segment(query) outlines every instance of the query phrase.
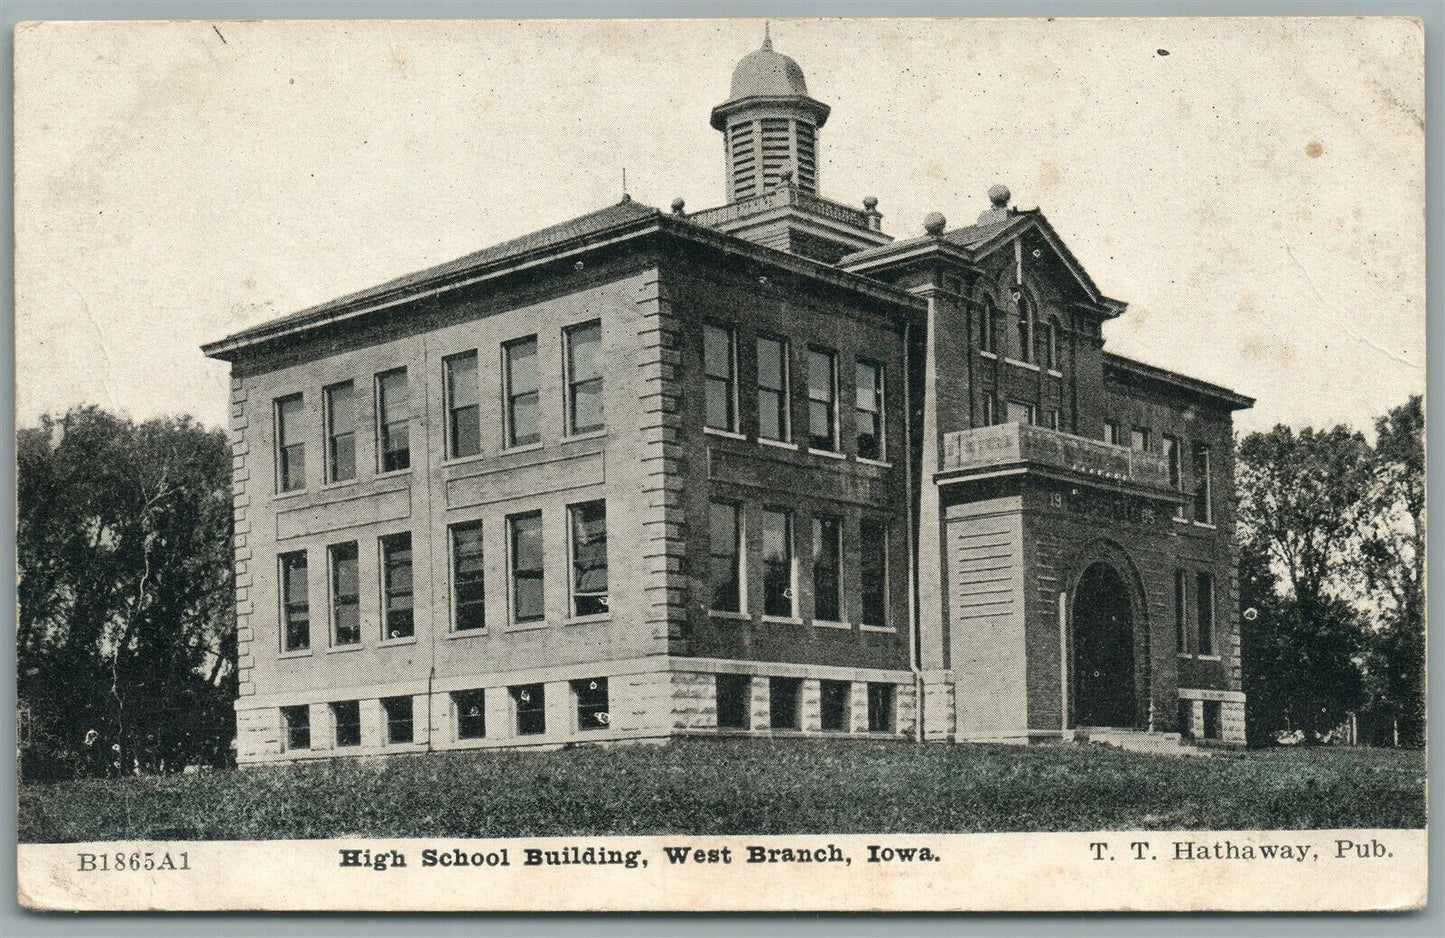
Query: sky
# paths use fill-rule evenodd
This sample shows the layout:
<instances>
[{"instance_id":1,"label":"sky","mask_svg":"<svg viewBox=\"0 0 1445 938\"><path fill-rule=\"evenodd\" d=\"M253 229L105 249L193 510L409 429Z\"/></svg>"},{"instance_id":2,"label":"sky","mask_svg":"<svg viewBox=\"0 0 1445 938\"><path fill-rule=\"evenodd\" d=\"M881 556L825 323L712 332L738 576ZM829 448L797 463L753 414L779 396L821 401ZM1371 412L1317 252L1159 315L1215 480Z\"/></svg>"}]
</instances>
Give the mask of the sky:
<instances>
[{"instance_id":1,"label":"sky","mask_svg":"<svg viewBox=\"0 0 1445 938\"><path fill-rule=\"evenodd\" d=\"M664 209L679 195L691 211L724 202L722 137L708 125L709 110L727 97L732 66L762 41L759 20L584 21L71 23L21 27L16 36L16 346L19 425L87 401L143 417L184 411L216 426L226 419L228 365L204 358L198 346L271 318L616 202L622 194ZM877 196L886 233L915 237L932 210L963 226L986 208L989 185L1008 184L1019 207L1039 207L1104 292L1130 305L1104 332L1109 350L1230 387L1259 400L1235 418L1238 429L1347 423L1360 427L1425 387L1425 282L1423 36L1409 20L1331 18L1311 20L773 20L773 47L800 62L811 94L833 108L820 137L820 192L847 205Z\"/></svg>"}]
</instances>

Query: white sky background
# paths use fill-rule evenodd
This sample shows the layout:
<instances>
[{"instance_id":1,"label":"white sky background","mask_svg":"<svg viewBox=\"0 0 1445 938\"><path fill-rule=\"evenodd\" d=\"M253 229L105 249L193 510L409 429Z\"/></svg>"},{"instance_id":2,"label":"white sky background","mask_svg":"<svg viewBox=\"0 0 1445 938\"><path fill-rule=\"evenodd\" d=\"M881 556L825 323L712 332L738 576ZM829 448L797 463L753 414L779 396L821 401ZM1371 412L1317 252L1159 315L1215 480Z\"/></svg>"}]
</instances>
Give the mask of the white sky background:
<instances>
[{"instance_id":1,"label":"white sky background","mask_svg":"<svg viewBox=\"0 0 1445 938\"><path fill-rule=\"evenodd\" d=\"M203 358L198 345L289 312L618 201L623 167L634 199L664 209L678 195L694 210L723 202L722 139L707 123L710 108L726 99L733 65L761 43L762 21L668 21L55 24L16 32L17 417L21 425L85 401L143 416L187 411L216 426L226 419L227 365ZM1239 428L1348 422L1360 427L1425 386L1424 98L1421 33L1406 20L1158 20L774 20L774 47L801 63L811 94L834 108L820 136L820 191L848 205L875 194L889 234L915 237L927 211L943 211L952 227L973 222L994 182L1009 184L1020 207L1040 206L1103 291L1132 305L1105 333L1111 350L1234 388L1260 400L1236 418Z\"/></svg>"}]
</instances>

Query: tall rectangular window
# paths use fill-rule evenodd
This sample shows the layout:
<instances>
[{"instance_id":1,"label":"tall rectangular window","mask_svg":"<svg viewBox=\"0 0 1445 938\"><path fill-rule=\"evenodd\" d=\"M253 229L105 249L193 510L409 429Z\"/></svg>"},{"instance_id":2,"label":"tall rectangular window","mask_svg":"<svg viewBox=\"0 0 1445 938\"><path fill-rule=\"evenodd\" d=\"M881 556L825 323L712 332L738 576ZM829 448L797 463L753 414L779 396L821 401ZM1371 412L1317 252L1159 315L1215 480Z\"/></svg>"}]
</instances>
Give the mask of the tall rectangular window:
<instances>
[{"instance_id":1,"label":"tall rectangular window","mask_svg":"<svg viewBox=\"0 0 1445 938\"><path fill-rule=\"evenodd\" d=\"M896 686L888 683L869 683L867 691L868 697L868 732L890 733L895 731L895 716Z\"/></svg>"},{"instance_id":2,"label":"tall rectangular window","mask_svg":"<svg viewBox=\"0 0 1445 938\"><path fill-rule=\"evenodd\" d=\"M564 334L567 358L567 418L569 435L600 431L604 428L603 391L603 379L600 364L600 350L601 328L600 321L569 328Z\"/></svg>"},{"instance_id":3,"label":"tall rectangular window","mask_svg":"<svg viewBox=\"0 0 1445 938\"><path fill-rule=\"evenodd\" d=\"M1121 432L1119 424L1113 421L1105 421L1103 424L1103 441L1110 444L1117 445L1121 445Z\"/></svg>"},{"instance_id":4,"label":"tall rectangular window","mask_svg":"<svg viewBox=\"0 0 1445 938\"><path fill-rule=\"evenodd\" d=\"M542 516L540 511L513 516L508 519L512 594L512 620L519 623L540 621L545 618L544 601L544 576L542 542Z\"/></svg>"},{"instance_id":5,"label":"tall rectangular window","mask_svg":"<svg viewBox=\"0 0 1445 938\"><path fill-rule=\"evenodd\" d=\"M711 595L711 610L739 613L742 607L741 596L741 510L737 504L713 501L709 505L709 580Z\"/></svg>"},{"instance_id":6,"label":"tall rectangular window","mask_svg":"<svg viewBox=\"0 0 1445 938\"><path fill-rule=\"evenodd\" d=\"M605 677L572 681L572 689L576 705L577 727L582 731L605 729L610 725L610 713L608 681Z\"/></svg>"},{"instance_id":7,"label":"tall rectangular window","mask_svg":"<svg viewBox=\"0 0 1445 938\"><path fill-rule=\"evenodd\" d=\"M1133 427L1130 432L1130 447L1135 451L1142 452L1146 452L1150 450L1151 436L1150 432L1147 428Z\"/></svg>"},{"instance_id":8,"label":"tall rectangular window","mask_svg":"<svg viewBox=\"0 0 1445 938\"><path fill-rule=\"evenodd\" d=\"M1213 523L1212 502L1211 458L1210 447L1204 443L1194 442L1192 450L1192 458L1195 488L1193 493L1194 513L1194 520L1203 523Z\"/></svg>"},{"instance_id":9,"label":"tall rectangular window","mask_svg":"<svg viewBox=\"0 0 1445 938\"><path fill-rule=\"evenodd\" d=\"M408 531L380 538L384 593L384 634L387 639L409 638L414 635L412 538Z\"/></svg>"},{"instance_id":10,"label":"tall rectangular window","mask_svg":"<svg viewBox=\"0 0 1445 938\"><path fill-rule=\"evenodd\" d=\"M447 451L450 459L474 456L480 453L480 440L478 358L475 350L443 358L447 415Z\"/></svg>"},{"instance_id":11,"label":"tall rectangular window","mask_svg":"<svg viewBox=\"0 0 1445 938\"><path fill-rule=\"evenodd\" d=\"M275 403L275 426L277 453L277 468L278 490L284 492L299 490L305 487L305 446L302 426L303 400L301 393L278 399Z\"/></svg>"},{"instance_id":12,"label":"tall rectangular window","mask_svg":"<svg viewBox=\"0 0 1445 938\"><path fill-rule=\"evenodd\" d=\"M761 512L764 609L763 613L770 616L795 617L792 521L791 513L783 510L766 509Z\"/></svg>"},{"instance_id":13,"label":"tall rectangular window","mask_svg":"<svg viewBox=\"0 0 1445 938\"><path fill-rule=\"evenodd\" d=\"M846 732L850 730L851 716L851 701L852 687L849 681L821 680L820 685L820 723L822 731L835 732Z\"/></svg>"},{"instance_id":14,"label":"tall rectangular window","mask_svg":"<svg viewBox=\"0 0 1445 938\"><path fill-rule=\"evenodd\" d=\"M736 359L733 329L704 323L705 422L706 426L714 429L733 432L737 431L736 396Z\"/></svg>"},{"instance_id":15,"label":"tall rectangular window","mask_svg":"<svg viewBox=\"0 0 1445 938\"><path fill-rule=\"evenodd\" d=\"M788 343L784 340L761 336L757 340L759 438L786 442L791 439L790 417L789 366Z\"/></svg>"},{"instance_id":16,"label":"tall rectangular window","mask_svg":"<svg viewBox=\"0 0 1445 938\"><path fill-rule=\"evenodd\" d=\"M1210 573L1198 573L1197 578L1197 593L1196 597L1197 613L1197 649L1201 655L1211 655L1215 654L1214 630L1214 579Z\"/></svg>"},{"instance_id":17,"label":"tall rectangular window","mask_svg":"<svg viewBox=\"0 0 1445 938\"><path fill-rule=\"evenodd\" d=\"M1006 422L1030 425L1034 424L1035 408L1033 404L1009 400L1006 406Z\"/></svg>"},{"instance_id":18,"label":"tall rectangular window","mask_svg":"<svg viewBox=\"0 0 1445 938\"><path fill-rule=\"evenodd\" d=\"M835 622L842 621L841 570L842 545L841 540L842 519L826 516L814 516L812 528L812 551L814 602L814 619Z\"/></svg>"},{"instance_id":19,"label":"tall rectangular window","mask_svg":"<svg viewBox=\"0 0 1445 938\"><path fill-rule=\"evenodd\" d=\"M388 744L406 744L414 742L413 699L409 695L382 699L382 703L386 724L386 738Z\"/></svg>"},{"instance_id":20,"label":"tall rectangular window","mask_svg":"<svg viewBox=\"0 0 1445 938\"><path fill-rule=\"evenodd\" d=\"M358 550L356 541L329 546L328 551L331 586L333 644L337 646L352 645L360 642Z\"/></svg>"},{"instance_id":21,"label":"tall rectangular window","mask_svg":"<svg viewBox=\"0 0 1445 938\"><path fill-rule=\"evenodd\" d=\"M539 406L539 388L537 366L538 341L535 335L508 342L503 347L503 357L506 410L505 418L507 447L515 447L540 443Z\"/></svg>"},{"instance_id":22,"label":"tall rectangular window","mask_svg":"<svg viewBox=\"0 0 1445 938\"><path fill-rule=\"evenodd\" d=\"M1222 740L1222 704L1218 701L1204 701L1202 706L1203 726L1203 737L1208 740Z\"/></svg>"},{"instance_id":23,"label":"tall rectangular window","mask_svg":"<svg viewBox=\"0 0 1445 938\"><path fill-rule=\"evenodd\" d=\"M512 687L510 691L513 701L515 716L515 733L520 736L545 734L546 727L545 685L540 683Z\"/></svg>"},{"instance_id":24,"label":"tall rectangular window","mask_svg":"<svg viewBox=\"0 0 1445 938\"><path fill-rule=\"evenodd\" d=\"M458 739L477 739L484 738L486 734L485 709L485 691L481 689L454 691L451 695L456 714Z\"/></svg>"},{"instance_id":25,"label":"tall rectangular window","mask_svg":"<svg viewBox=\"0 0 1445 938\"><path fill-rule=\"evenodd\" d=\"M1187 582L1186 573L1182 570L1176 570L1174 576L1174 588L1176 643L1178 653L1187 654L1189 650L1187 635Z\"/></svg>"},{"instance_id":26,"label":"tall rectangular window","mask_svg":"<svg viewBox=\"0 0 1445 938\"><path fill-rule=\"evenodd\" d=\"M822 451L838 451L837 419L838 382L836 353L826 349L810 348L808 360L809 436L809 448Z\"/></svg>"},{"instance_id":27,"label":"tall rectangular window","mask_svg":"<svg viewBox=\"0 0 1445 938\"><path fill-rule=\"evenodd\" d=\"M1181 446L1178 437L1165 434L1162 438L1162 453L1167 463L1169 486L1177 491L1182 490ZM1185 518L1185 507L1182 503L1175 506L1174 516L1181 519Z\"/></svg>"},{"instance_id":28,"label":"tall rectangular window","mask_svg":"<svg viewBox=\"0 0 1445 938\"><path fill-rule=\"evenodd\" d=\"M607 537L607 522L605 501L598 501L569 506L570 548L572 571L572 615L579 617L604 614L609 611Z\"/></svg>"},{"instance_id":29,"label":"tall rectangular window","mask_svg":"<svg viewBox=\"0 0 1445 938\"><path fill-rule=\"evenodd\" d=\"M333 718L336 748L359 746L361 741L361 726L359 701L353 700L333 703L330 705Z\"/></svg>"},{"instance_id":30,"label":"tall rectangular window","mask_svg":"<svg viewBox=\"0 0 1445 938\"><path fill-rule=\"evenodd\" d=\"M327 443L326 457L327 463L327 480L332 483L350 480L356 478L355 439L355 399L353 382L348 381L324 388L324 401Z\"/></svg>"},{"instance_id":31,"label":"tall rectangular window","mask_svg":"<svg viewBox=\"0 0 1445 938\"><path fill-rule=\"evenodd\" d=\"M482 522L473 521L450 526L453 602L453 626L456 631L478 630L485 627L485 605L483 539Z\"/></svg>"},{"instance_id":32,"label":"tall rectangular window","mask_svg":"<svg viewBox=\"0 0 1445 938\"><path fill-rule=\"evenodd\" d=\"M887 542L887 526L881 521L865 520L860 523L859 548L860 552L861 602L862 624L885 627L888 623L887 606L888 581Z\"/></svg>"},{"instance_id":33,"label":"tall rectangular window","mask_svg":"<svg viewBox=\"0 0 1445 938\"><path fill-rule=\"evenodd\" d=\"M751 722L751 688L752 680L748 675L734 674L717 674L715 681L717 727L727 729L749 729Z\"/></svg>"},{"instance_id":34,"label":"tall rectangular window","mask_svg":"<svg viewBox=\"0 0 1445 938\"><path fill-rule=\"evenodd\" d=\"M284 630L282 651L297 651L309 648L309 603L307 554L303 551L280 555L280 570L282 586Z\"/></svg>"},{"instance_id":35,"label":"tall rectangular window","mask_svg":"<svg viewBox=\"0 0 1445 938\"><path fill-rule=\"evenodd\" d=\"M286 751L310 749L311 744L310 719L309 706L304 705L281 707L282 722L285 733L285 747Z\"/></svg>"},{"instance_id":36,"label":"tall rectangular window","mask_svg":"<svg viewBox=\"0 0 1445 938\"><path fill-rule=\"evenodd\" d=\"M769 678L770 702L770 724L772 729L785 729L796 730L800 729L800 701L802 680L798 678Z\"/></svg>"},{"instance_id":37,"label":"tall rectangular window","mask_svg":"<svg viewBox=\"0 0 1445 938\"><path fill-rule=\"evenodd\" d=\"M401 471L410 468L409 430L409 388L406 368L402 368L379 374L376 378L376 385L378 446L381 472Z\"/></svg>"},{"instance_id":38,"label":"tall rectangular window","mask_svg":"<svg viewBox=\"0 0 1445 938\"><path fill-rule=\"evenodd\" d=\"M991 426L997 424L997 399L992 393L985 393L982 399L982 426Z\"/></svg>"},{"instance_id":39,"label":"tall rectangular window","mask_svg":"<svg viewBox=\"0 0 1445 938\"><path fill-rule=\"evenodd\" d=\"M1045 408L1044 414L1045 416L1044 424L1049 429L1055 431L1060 431L1060 413L1059 408Z\"/></svg>"},{"instance_id":40,"label":"tall rectangular window","mask_svg":"<svg viewBox=\"0 0 1445 938\"><path fill-rule=\"evenodd\" d=\"M884 391L884 370L882 365L860 359L856 364L855 418L857 451L858 458L881 460L886 459Z\"/></svg>"}]
</instances>

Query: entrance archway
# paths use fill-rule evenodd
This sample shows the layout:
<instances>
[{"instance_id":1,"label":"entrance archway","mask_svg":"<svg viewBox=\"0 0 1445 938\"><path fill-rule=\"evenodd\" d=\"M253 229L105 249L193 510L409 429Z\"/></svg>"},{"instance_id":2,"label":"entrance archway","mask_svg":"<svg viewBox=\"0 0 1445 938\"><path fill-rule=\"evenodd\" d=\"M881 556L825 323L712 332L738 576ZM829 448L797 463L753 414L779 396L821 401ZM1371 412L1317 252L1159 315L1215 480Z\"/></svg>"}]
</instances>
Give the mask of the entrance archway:
<instances>
[{"instance_id":1,"label":"entrance archway","mask_svg":"<svg viewBox=\"0 0 1445 938\"><path fill-rule=\"evenodd\" d=\"M1107 563L1095 563L1085 570L1076 587L1073 608L1074 720L1075 726L1130 727L1135 726L1137 711L1134 672L1133 617L1129 590L1121 576Z\"/></svg>"}]
</instances>

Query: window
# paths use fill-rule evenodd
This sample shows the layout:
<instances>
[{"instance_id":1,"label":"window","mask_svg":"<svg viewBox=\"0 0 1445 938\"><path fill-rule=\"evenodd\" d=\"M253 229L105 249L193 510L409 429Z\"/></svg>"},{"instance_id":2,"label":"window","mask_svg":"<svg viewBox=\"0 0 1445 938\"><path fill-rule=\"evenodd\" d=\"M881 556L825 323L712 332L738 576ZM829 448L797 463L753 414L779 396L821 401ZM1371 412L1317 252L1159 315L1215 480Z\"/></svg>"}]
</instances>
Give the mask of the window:
<instances>
[{"instance_id":1,"label":"window","mask_svg":"<svg viewBox=\"0 0 1445 938\"><path fill-rule=\"evenodd\" d=\"M838 517L814 516L812 530L813 537L812 550L814 600L814 619L833 622L842 621L841 574L841 557L842 553L841 534L842 522Z\"/></svg>"},{"instance_id":2,"label":"window","mask_svg":"<svg viewBox=\"0 0 1445 938\"><path fill-rule=\"evenodd\" d=\"M799 702L802 680L797 678L770 678L770 725L772 729L800 729L800 711Z\"/></svg>"},{"instance_id":3,"label":"window","mask_svg":"<svg viewBox=\"0 0 1445 938\"><path fill-rule=\"evenodd\" d=\"M1182 473L1180 441L1175 436L1165 435L1162 438L1162 452L1167 464L1170 487L1176 490L1182 490ZM1176 518L1183 519L1185 515L1185 507L1182 503L1176 505L1174 514Z\"/></svg>"},{"instance_id":4,"label":"window","mask_svg":"<svg viewBox=\"0 0 1445 938\"><path fill-rule=\"evenodd\" d=\"M577 724L579 731L606 729L610 724L608 684L607 677L575 681L571 683L577 709Z\"/></svg>"},{"instance_id":5,"label":"window","mask_svg":"<svg viewBox=\"0 0 1445 938\"><path fill-rule=\"evenodd\" d=\"M403 368L377 375L376 383L378 434L381 473L404 470L410 467L409 434L409 389L406 369Z\"/></svg>"},{"instance_id":6,"label":"window","mask_svg":"<svg viewBox=\"0 0 1445 938\"><path fill-rule=\"evenodd\" d=\"M1044 415L1047 428L1054 431L1060 431L1060 413L1059 409L1050 407L1051 408L1045 408Z\"/></svg>"},{"instance_id":7,"label":"window","mask_svg":"<svg viewBox=\"0 0 1445 938\"><path fill-rule=\"evenodd\" d=\"M758 391L758 433L760 438L788 442L791 438L790 419L789 364L788 343L784 340L760 336L757 341Z\"/></svg>"},{"instance_id":8,"label":"window","mask_svg":"<svg viewBox=\"0 0 1445 938\"><path fill-rule=\"evenodd\" d=\"M789 511L766 509L761 512L764 608L763 613L770 616L791 617L795 615L793 580L792 516Z\"/></svg>"},{"instance_id":9,"label":"window","mask_svg":"<svg viewBox=\"0 0 1445 938\"><path fill-rule=\"evenodd\" d=\"M571 540L572 586L572 614L579 617L606 614L609 610L606 507L604 501L596 501L569 507Z\"/></svg>"},{"instance_id":10,"label":"window","mask_svg":"<svg viewBox=\"0 0 1445 938\"><path fill-rule=\"evenodd\" d=\"M405 744L412 743L414 739L413 710L413 699L409 696L402 696L383 699L382 703L386 724L386 738L388 744Z\"/></svg>"},{"instance_id":11,"label":"window","mask_svg":"<svg viewBox=\"0 0 1445 938\"><path fill-rule=\"evenodd\" d=\"M505 418L507 447L532 445L540 442L537 355L538 343L535 335L505 343L503 350L506 411Z\"/></svg>"},{"instance_id":12,"label":"window","mask_svg":"<svg viewBox=\"0 0 1445 938\"><path fill-rule=\"evenodd\" d=\"M1197 650L1202 655L1211 655L1215 653L1214 646L1214 589L1213 576L1208 573L1198 573L1197 578L1197 593L1196 597L1197 613Z\"/></svg>"},{"instance_id":13,"label":"window","mask_svg":"<svg viewBox=\"0 0 1445 938\"><path fill-rule=\"evenodd\" d=\"M485 602L482 524L479 520L450 526L453 600L453 628L459 632L485 628Z\"/></svg>"},{"instance_id":14,"label":"window","mask_svg":"<svg viewBox=\"0 0 1445 938\"><path fill-rule=\"evenodd\" d=\"M886 683L869 683L867 691L868 705L868 732L890 733L895 731L895 713L896 689L895 685Z\"/></svg>"},{"instance_id":15,"label":"window","mask_svg":"<svg viewBox=\"0 0 1445 938\"><path fill-rule=\"evenodd\" d=\"M705 420L705 426L715 429L732 432L737 430L736 399L736 362L734 336L732 328L704 324Z\"/></svg>"},{"instance_id":16,"label":"window","mask_svg":"<svg viewBox=\"0 0 1445 938\"><path fill-rule=\"evenodd\" d=\"M604 428L603 381L599 358L600 352L601 326L598 321L570 328L565 333L567 376L567 418L569 435L600 431Z\"/></svg>"},{"instance_id":17,"label":"window","mask_svg":"<svg viewBox=\"0 0 1445 938\"><path fill-rule=\"evenodd\" d=\"M1055 371L1059 370L1060 361L1059 348L1059 339L1060 327L1057 318L1050 318L1045 325L1043 335L1043 359L1047 368Z\"/></svg>"},{"instance_id":18,"label":"window","mask_svg":"<svg viewBox=\"0 0 1445 938\"><path fill-rule=\"evenodd\" d=\"M1113 445L1120 445L1121 435L1119 424L1112 421L1105 421L1103 424L1103 441Z\"/></svg>"},{"instance_id":19,"label":"window","mask_svg":"<svg viewBox=\"0 0 1445 938\"><path fill-rule=\"evenodd\" d=\"M545 618L543 589L544 583L542 544L542 517L540 511L526 514L513 516L508 519L512 589L512 605L513 621L520 623L540 621Z\"/></svg>"},{"instance_id":20,"label":"window","mask_svg":"<svg viewBox=\"0 0 1445 938\"><path fill-rule=\"evenodd\" d=\"M856 365L856 405L855 420L858 458L882 460L886 457L884 410L884 370L882 365L860 360Z\"/></svg>"},{"instance_id":21,"label":"window","mask_svg":"<svg viewBox=\"0 0 1445 938\"><path fill-rule=\"evenodd\" d=\"M1006 422L1024 425L1034 424L1035 408L1033 404L1009 400L1006 406Z\"/></svg>"},{"instance_id":22,"label":"window","mask_svg":"<svg viewBox=\"0 0 1445 938\"><path fill-rule=\"evenodd\" d=\"M1021 297L1018 301L1017 338L1017 348L1019 360L1025 362L1034 362L1034 326L1031 310L1027 301Z\"/></svg>"},{"instance_id":23,"label":"window","mask_svg":"<svg viewBox=\"0 0 1445 938\"><path fill-rule=\"evenodd\" d=\"M1196 442L1192 448L1192 458L1195 486L1193 496L1195 521L1208 524L1213 522L1212 505L1211 457L1209 445Z\"/></svg>"},{"instance_id":24,"label":"window","mask_svg":"<svg viewBox=\"0 0 1445 938\"><path fill-rule=\"evenodd\" d=\"M282 707L281 712L284 731L285 747L286 751L310 749L311 744L310 721L309 706L305 705Z\"/></svg>"},{"instance_id":25,"label":"window","mask_svg":"<svg viewBox=\"0 0 1445 938\"><path fill-rule=\"evenodd\" d=\"M459 458L478 455L480 450L479 395L477 352L471 351L443 359L447 414L447 450L449 458Z\"/></svg>"},{"instance_id":26,"label":"window","mask_svg":"<svg viewBox=\"0 0 1445 938\"><path fill-rule=\"evenodd\" d=\"M751 694L751 678L746 675L730 674L718 674L715 679L717 724L719 728L738 729L746 729L750 728Z\"/></svg>"},{"instance_id":27,"label":"window","mask_svg":"<svg viewBox=\"0 0 1445 938\"><path fill-rule=\"evenodd\" d=\"M980 323L980 346L982 351L992 354L996 354L997 348L997 333L998 319L997 312L992 302L986 300Z\"/></svg>"},{"instance_id":28,"label":"window","mask_svg":"<svg viewBox=\"0 0 1445 938\"><path fill-rule=\"evenodd\" d=\"M380 539L382 558L384 597L384 636L389 639L409 638L414 635L413 589L412 560L412 540L410 532L386 536Z\"/></svg>"},{"instance_id":29,"label":"window","mask_svg":"<svg viewBox=\"0 0 1445 938\"><path fill-rule=\"evenodd\" d=\"M278 491L285 492L299 490L305 487L305 447L301 424L303 400L302 395L298 394L278 399L275 404Z\"/></svg>"},{"instance_id":30,"label":"window","mask_svg":"<svg viewBox=\"0 0 1445 938\"><path fill-rule=\"evenodd\" d=\"M1130 433L1130 446L1132 450L1139 452L1148 452L1150 448L1151 438L1150 431L1145 428L1133 427Z\"/></svg>"},{"instance_id":31,"label":"window","mask_svg":"<svg viewBox=\"0 0 1445 938\"><path fill-rule=\"evenodd\" d=\"M456 714L458 739L480 739L486 736L485 709L485 691L481 689L454 691L451 695Z\"/></svg>"},{"instance_id":32,"label":"window","mask_svg":"<svg viewBox=\"0 0 1445 938\"><path fill-rule=\"evenodd\" d=\"M822 451L838 451L837 427L837 378L836 353L822 349L810 349L808 361L809 435L809 448Z\"/></svg>"},{"instance_id":33,"label":"window","mask_svg":"<svg viewBox=\"0 0 1445 938\"><path fill-rule=\"evenodd\" d=\"M510 690L513 701L516 718L516 734L520 736L544 734L546 730L545 697L545 686L539 683L512 687Z\"/></svg>"},{"instance_id":34,"label":"window","mask_svg":"<svg viewBox=\"0 0 1445 938\"><path fill-rule=\"evenodd\" d=\"M1203 735L1206 740L1220 740L1222 736L1222 707L1220 701L1203 701Z\"/></svg>"},{"instance_id":35,"label":"window","mask_svg":"<svg viewBox=\"0 0 1445 938\"><path fill-rule=\"evenodd\" d=\"M355 399L353 383L349 381L324 388L324 401L327 441L327 481L333 483L354 479L356 475L355 446Z\"/></svg>"},{"instance_id":36,"label":"window","mask_svg":"<svg viewBox=\"0 0 1445 938\"><path fill-rule=\"evenodd\" d=\"M881 521L865 520L860 523L859 547L860 551L861 601L862 624L884 626L888 625L887 606L888 581L887 544L887 526Z\"/></svg>"},{"instance_id":37,"label":"window","mask_svg":"<svg viewBox=\"0 0 1445 938\"><path fill-rule=\"evenodd\" d=\"M997 404L994 395L990 393L985 393L982 399L982 426L992 426L997 422L996 417Z\"/></svg>"},{"instance_id":38,"label":"window","mask_svg":"<svg viewBox=\"0 0 1445 938\"><path fill-rule=\"evenodd\" d=\"M309 649L309 603L307 554L302 551L280 555L280 562L284 626L282 651L296 651Z\"/></svg>"},{"instance_id":39,"label":"window","mask_svg":"<svg viewBox=\"0 0 1445 938\"><path fill-rule=\"evenodd\" d=\"M820 684L821 729L830 732L848 732L850 728L851 702L851 684L845 681L822 680Z\"/></svg>"},{"instance_id":40,"label":"window","mask_svg":"<svg viewBox=\"0 0 1445 938\"><path fill-rule=\"evenodd\" d=\"M1189 650L1187 638L1187 581L1185 572L1181 570L1176 570L1174 576L1174 590L1176 641L1178 653L1187 654Z\"/></svg>"},{"instance_id":41,"label":"window","mask_svg":"<svg viewBox=\"0 0 1445 938\"><path fill-rule=\"evenodd\" d=\"M1187 740L1193 738L1193 722L1192 718L1193 702L1188 699L1180 698L1177 703L1177 715L1179 731L1182 738Z\"/></svg>"},{"instance_id":42,"label":"window","mask_svg":"<svg viewBox=\"0 0 1445 938\"><path fill-rule=\"evenodd\" d=\"M337 748L359 746L361 741L361 727L359 701L332 702L331 707L335 733L335 744Z\"/></svg>"},{"instance_id":43,"label":"window","mask_svg":"<svg viewBox=\"0 0 1445 938\"><path fill-rule=\"evenodd\" d=\"M333 644L339 646L358 644L360 640L358 556L358 548L355 542L330 546L328 550L331 579Z\"/></svg>"},{"instance_id":44,"label":"window","mask_svg":"<svg viewBox=\"0 0 1445 938\"><path fill-rule=\"evenodd\" d=\"M741 611L741 513L739 505L723 502L709 502L709 580L711 592L711 610L736 613Z\"/></svg>"}]
</instances>

